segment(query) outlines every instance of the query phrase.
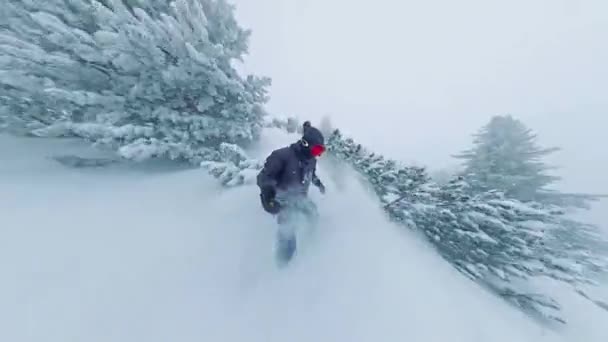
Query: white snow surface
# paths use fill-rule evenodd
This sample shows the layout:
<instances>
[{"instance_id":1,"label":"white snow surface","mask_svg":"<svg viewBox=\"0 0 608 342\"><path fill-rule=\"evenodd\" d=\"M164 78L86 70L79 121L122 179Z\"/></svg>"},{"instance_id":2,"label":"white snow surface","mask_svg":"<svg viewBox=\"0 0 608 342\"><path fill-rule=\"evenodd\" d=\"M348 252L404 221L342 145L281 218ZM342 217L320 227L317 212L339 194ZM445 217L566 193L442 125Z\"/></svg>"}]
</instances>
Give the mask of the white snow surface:
<instances>
[{"instance_id":1,"label":"white snow surface","mask_svg":"<svg viewBox=\"0 0 608 342\"><path fill-rule=\"evenodd\" d=\"M260 208L257 189L252 186L225 191L201 170L176 170L152 163L137 167L113 166L96 169L69 169L48 158L54 154L93 153L79 143L67 140L27 139L0 136L0 341L20 342L217 341L289 342L306 341L423 341L478 342L555 341L605 341L606 326L587 305L579 309L587 315L574 322L574 327L557 333L542 328L456 272L419 237L387 222L373 199L351 175L341 175L347 186L336 188L328 176L327 196L311 190L320 210L321 226L307 237L300 253L289 267L280 270L274 265L272 252L275 224ZM291 141L292 137L272 135L254 151L261 159L272 149Z\"/></svg>"}]
</instances>

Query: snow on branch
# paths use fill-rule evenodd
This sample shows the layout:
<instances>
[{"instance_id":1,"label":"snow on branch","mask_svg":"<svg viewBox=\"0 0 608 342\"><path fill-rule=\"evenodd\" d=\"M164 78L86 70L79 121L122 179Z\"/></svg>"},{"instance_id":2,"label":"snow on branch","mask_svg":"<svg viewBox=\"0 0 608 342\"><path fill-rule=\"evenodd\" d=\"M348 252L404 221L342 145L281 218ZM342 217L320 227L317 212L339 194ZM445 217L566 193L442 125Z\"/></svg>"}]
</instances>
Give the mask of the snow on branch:
<instances>
[{"instance_id":1,"label":"snow on branch","mask_svg":"<svg viewBox=\"0 0 608 342\"><path fill-rule=\"evenodd\" d=\"M265 113L262 106L267 100L268 79L251 76L241 77L232 66L232 62L240 59L247 51L250 32L239 27L234 17L234 8L224 0L69 0L11 1L4 4L0 17L0 124L4 129L39 136L76 136L112 147L124 158L136 160L163 157L198 164L208 157L210 149L219 149L221 142L245 146L259 138Z\"/></svg>"},{"instance_id":2,"label":"snow on branch","mask_svg":"<svg viewBox=\"0 0 608 342\"><path fill-rule=\"evenodd\" d=\"M424 168L406 166L371 151L335 130L328 140L328 151L360 173L378 197L379 205L391 220L410 229L420 230L443 258L464 275L529 313L549 320L564 322L560 315L561 306L550 294L532 293L529 289L532 280L538 278L548 278L571 285L580 294L578 287L597 284L593 277L608 273L608 244L604 238L597 234L595 227L568 219L560 207L534 202L523 202L500 191L480 191L464 177L457 177L442 185L435 183L427 174ZM592 299L595 304L604 302Z\"/></svg>"}]
</instances>

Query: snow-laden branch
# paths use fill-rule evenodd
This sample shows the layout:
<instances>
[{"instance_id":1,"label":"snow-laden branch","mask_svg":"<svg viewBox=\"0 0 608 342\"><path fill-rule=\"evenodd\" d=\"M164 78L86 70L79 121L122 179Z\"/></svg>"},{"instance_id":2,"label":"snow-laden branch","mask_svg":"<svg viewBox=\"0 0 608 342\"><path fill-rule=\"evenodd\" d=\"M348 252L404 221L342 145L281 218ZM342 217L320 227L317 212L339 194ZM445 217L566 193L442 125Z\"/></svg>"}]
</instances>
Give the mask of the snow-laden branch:
<instances>
[{"instance_id":1,"label":"snow-laden branch","mask_svg":"<svg viewBox=\"0 0 608 342\"><path fill-rule=\"evenodd\" d=\"M568 219L561 208L536 202L523 202L506 196L502 191L478 191L460 176L443 185L434 184L423 168L402 165L398 162L372 152L336 130L328 139L328 151L360 173L378 196L379 204L391 220L408 228L421 231L448 262L465 275L528 312L556 321L563 322L559 313L560 303L548 294L530 292L531 280L543 277L568 284L581 294L579 286L595 285L595 275L606 274L608 267L608 244L595 227ZM603 302L592 300L595 304Z\"/></svg>"},{"instance_id":2,"label":"snow-laden branch","mask_svg":"<svg viewBox=\"0 0 608 342\"><path fill-rule=\"evenodd\" d=\"M241 77L230 64L247 52L249 32L240 28L234 18L232 6L223 0L73 0L15 1L11 0L4 4L0 16L0 125L7 129L43 136L77 136L112 147L124 158L139 160L155 157L164 157L196 163L202 162L223 143L245 146L259 137L265 113L261 105L267 100L266 88L270 80L251 76Z\"/></svg>"}]
</instances>

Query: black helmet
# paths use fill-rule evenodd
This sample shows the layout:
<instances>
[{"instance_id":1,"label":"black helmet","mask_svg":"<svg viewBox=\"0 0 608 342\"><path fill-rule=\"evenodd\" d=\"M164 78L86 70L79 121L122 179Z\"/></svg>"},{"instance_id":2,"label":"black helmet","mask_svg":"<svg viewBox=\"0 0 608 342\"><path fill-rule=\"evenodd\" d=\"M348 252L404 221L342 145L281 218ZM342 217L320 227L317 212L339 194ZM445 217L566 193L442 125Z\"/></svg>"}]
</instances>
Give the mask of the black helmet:
<instances>
[{"instance_id":1,"label":"black helmet","mask_svg":"<svg viewBox=\"0 0 608 342\"><path fill-rule=\"evenodd\" d=\"M317 157L321 155L325 150L324 141L324 137L320 130L312 126L310 122L306 121L303 125L303 135L301 141L302 146L310 152L313 157Z\"/></svg>"}]
</instances>

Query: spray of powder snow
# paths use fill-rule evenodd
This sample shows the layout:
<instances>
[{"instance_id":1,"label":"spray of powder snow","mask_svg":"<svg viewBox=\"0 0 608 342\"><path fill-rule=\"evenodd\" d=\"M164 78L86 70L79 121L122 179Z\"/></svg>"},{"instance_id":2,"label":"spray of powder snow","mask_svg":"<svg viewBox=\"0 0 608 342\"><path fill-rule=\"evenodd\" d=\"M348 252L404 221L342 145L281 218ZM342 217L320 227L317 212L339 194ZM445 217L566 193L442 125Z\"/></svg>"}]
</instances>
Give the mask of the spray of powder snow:
<instances>
[{"instance_id":1,"label":"spray of powder snow","mask_svg":"<svg viewBox=\"0 0 608 342\"><path fill-rule=\"evenodd\" d=\"M152 168L113 167L81 170L67 169L46 158L54 153L79 150L72 144L42 140L20 140L1 136L0 197L0 305L0 340L17 342L114 341L381 341L557 341L557 336L532 324L527 318L482 291L454 271L415 235L387 223L372 199L351 175L344 174L346 186L337 190L330 180L326 197L312 191L319 206L322 224L317 231L306 236L305 245L290 267L278 271L272 259L274 221L260 209L256 188L250 186L223 192L200 170L152 172ZM290 139L282 136L258 146L260 155Z\"/></svg>"}]
</instances>

